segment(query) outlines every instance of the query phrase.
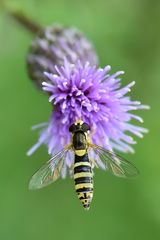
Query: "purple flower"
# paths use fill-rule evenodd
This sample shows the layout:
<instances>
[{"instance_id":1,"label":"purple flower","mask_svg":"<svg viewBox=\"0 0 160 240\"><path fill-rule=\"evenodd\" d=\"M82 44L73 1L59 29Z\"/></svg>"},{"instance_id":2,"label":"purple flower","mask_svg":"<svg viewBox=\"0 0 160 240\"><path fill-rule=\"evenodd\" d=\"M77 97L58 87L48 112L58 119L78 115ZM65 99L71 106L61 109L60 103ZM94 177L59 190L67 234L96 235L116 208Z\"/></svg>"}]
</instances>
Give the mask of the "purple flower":
<instances>
[{"instance_id":1,"label":"purple flower","mask_svg":"<svg viewBox=\"0 0 160 240\"><path fill-rule=\"evenodd\" d=\"M44 72L47 81L42 83L43 87L43 90L49 93L49 102L53 103L54 109L50 118L49 122L41 125L35 126L35 128L42 127L38 143L29 150L28 155L30 155L42 144L46 144L48 148L48 153L53 155L67 144L70 142L71 136L68 129L71 124L75 122L76 119L82 118L83 121L88 123L94 132L94 134L91 141L96 144L104 147L110 150L116 150L124 152L133 152L131 145L136 143L130 135L135 135L142 138L144 133L148 131L141 127L131 124L130 121L134 119L140 122L143 122L142 118L130 112L131 110L146 109L150 107L142 105L139 101L132 101L129 96L126 96L130 89L136 82L132 82L126 86L121 88L121 80L120 76L125 72L121 71L111 75L109 74L110 66L106 66L105 68L98 68L91 65L88 61L85 64L78 61L74 64L69 63L65 58L63 66L55 66L56 73L52 74L53 73ZM69 166L71 165L71 161L68 157L65 162Z\"/></svg>"}]
</instances>

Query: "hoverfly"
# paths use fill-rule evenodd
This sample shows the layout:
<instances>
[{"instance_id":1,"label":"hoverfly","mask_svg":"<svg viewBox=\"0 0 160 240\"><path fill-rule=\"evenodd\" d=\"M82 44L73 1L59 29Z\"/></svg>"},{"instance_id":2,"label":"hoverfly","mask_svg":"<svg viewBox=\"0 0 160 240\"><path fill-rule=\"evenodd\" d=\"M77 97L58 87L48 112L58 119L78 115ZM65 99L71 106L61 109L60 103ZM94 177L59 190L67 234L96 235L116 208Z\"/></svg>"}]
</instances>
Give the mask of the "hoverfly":
<instances>
[{"instance_id":1,"label":"hoverfly","mask_svg":"<svg viewBox=\"0 0 160 240\"><path fill-rule=\"evenodd\" d=\"M29 185L29 189L37 189L42 188L56 181L60 175L65 163L66 154L70 151L74 152L73 177L74 179L76 192L80 201L85 209L89 209L93 196L93 166L102 167L106 170L110 171L114 175L120 177L130 177L134 176L138 174L137 168L128 161L113 152L108 150L104 148L91 143L89 133L90 129L89 125L81 120L77 120L75 123L70 126L69 130L72 134L72 138L71 143L56 154L34 174L31 179ZM94 152L95 158L93 161L89 155L90 150Z\"/></svg>"}]
</instances>

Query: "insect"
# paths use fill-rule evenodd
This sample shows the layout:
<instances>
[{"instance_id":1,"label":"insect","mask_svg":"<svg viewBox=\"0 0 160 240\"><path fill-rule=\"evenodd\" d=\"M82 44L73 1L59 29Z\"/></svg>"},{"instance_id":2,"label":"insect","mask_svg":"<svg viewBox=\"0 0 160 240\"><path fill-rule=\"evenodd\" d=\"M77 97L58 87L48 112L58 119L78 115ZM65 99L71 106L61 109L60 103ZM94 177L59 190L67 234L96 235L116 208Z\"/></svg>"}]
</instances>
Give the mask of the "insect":
<instances>
[{"instance_id":1,"label":"insect","mask_svg":"<svg viewBox=\"0 0 160 240\"><path fill-rule=\"evenodd\" d=\"M137 168L128 161L113 152L106 149L100 146L91 143L89 134L90 126L86 123L81 120L77 120L75 123L70 126L69 130L72 135L71 143L56 154L34 174L31 179L29 185L29 189L37 189L42 188L56 181L60 175L65 165L65 160L67 152L72 151L74 152L73 175L74 180L75 184L75 189L79 199L85 209L89 209L93 196L93 170L94 166L103 168L109 171L114 175L120 177L130 177L134 176L138 174ZM90 151L94 152L95 159L93 160L89 155Z\"/></svg>"}]
</instances>

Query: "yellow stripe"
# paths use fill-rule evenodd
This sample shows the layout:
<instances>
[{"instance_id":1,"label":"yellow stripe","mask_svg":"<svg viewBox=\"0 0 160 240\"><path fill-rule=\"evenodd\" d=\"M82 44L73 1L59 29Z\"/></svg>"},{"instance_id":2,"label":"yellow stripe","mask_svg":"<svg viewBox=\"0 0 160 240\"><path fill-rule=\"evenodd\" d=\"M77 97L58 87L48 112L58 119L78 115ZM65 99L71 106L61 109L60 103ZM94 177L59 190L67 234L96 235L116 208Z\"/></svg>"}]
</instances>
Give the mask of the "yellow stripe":
<instances>
[{"instance_id":1,"label":"yellow stripe","mask_svg":"<svg viewBox=\"0 0 160 240\"><path fill-rule=\"evenodd\" d=\"M79 156L82 156L86 154L86 149L82 150L75 150L75 154Z\"/></svg>"},{"instance_id":2,"label":"yellow stripe","mask_svg":"<svg viewBox=\"0 0 160 240\"><path fill-rule=\"evenodd\" d=\"M74 167L83 166L81 165L86 166L91 166L90 162L78 162L74 164Z\"/></svg>"},{"instance_id":3,"label":"yellow stripe","mask_svg":"<svg viewBox=\"0 0 160 240\"><path fill-rule=\"evenodd\" d=\"M81 177L92 177L92 173L90 172L80 172L82 173L78 173L74 174L74 179Z\"/></svg>"},{"instance_id":4,"label":"yellow stripe","mask_svg":"<svg viewBox=\"0 0 160 240\"><path fill-rule=\"evenodd\" d=\"M76 184L75 187L76 191L77 189L88 188L93 188L93 184L91 183L82 183L80 184Z\"/></svg>"}]
</instances>

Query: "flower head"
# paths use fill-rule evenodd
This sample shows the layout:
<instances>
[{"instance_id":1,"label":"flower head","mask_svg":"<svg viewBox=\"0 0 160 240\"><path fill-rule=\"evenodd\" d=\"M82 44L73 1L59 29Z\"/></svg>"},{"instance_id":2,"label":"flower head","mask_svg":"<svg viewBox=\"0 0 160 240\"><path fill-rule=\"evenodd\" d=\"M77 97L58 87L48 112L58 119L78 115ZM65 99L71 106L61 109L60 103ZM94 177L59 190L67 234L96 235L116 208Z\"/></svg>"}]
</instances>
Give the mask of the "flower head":
<instances>
[{"instance_id":1,"label":"flower head","mask_svg":"<svg viewBox=\"0 0 160 240\"><path fill-rule=\"evenodd\" d=\"M62 66L64 61L65 57L69 63L73 63L79 60L83 63L89 61L91 65L97 65L98 61L98 58L92 44L84 35L84 34L77 29L72 27L64 27L55 23L54 25L45 28L39 32L39 33L32 42L28 52L27 59L27 65L28 73L31 79L32 79L39 89L42 89L42 83L45 79L47 82L43 73L45 71L56 73L55 65Z\"/></svg>"},{"instance_id":2,"label":"flower head","mask_svg":"<svg viewBox=\"0 0 160 240\"><path fill-rule=\"evenodd\" d=\"M62 66L55 66L55 73L44 72L47 82L43 82L43 90L49 93L49 101L53 104L54 108L49 121L46 126L42 129L38 143L29 151L29 155L38 147L42 144L46 144L48 148L48 153L52 155L59 150L65 145L69 143L71 138L69 131L69 127L75 120L80 118L85 122L89 124L94 132L92 139L91 139L93 143L103 146L109 150L117 150L125 152L133 152L133 148L129 145L136 143L130 135L130 134L142 137L147 130L143 128L130 123L130 119L135 119L140 122L143 122L142 118L130 112L132 110L145 109L149 107L142 105L137 101L132 101L129 96L126 96L130 89L136 82L132 82L126 86L121 88L121 80L120 76L125 72L121 71L111 75L109 74L110 66L106 66L105 68L98 68L89 64L89 62L83 63L77 60L75 64L68 62L66 58ZM68 166L70 166L71 162L67 162Z\"/></svg>"}]
</instances>

